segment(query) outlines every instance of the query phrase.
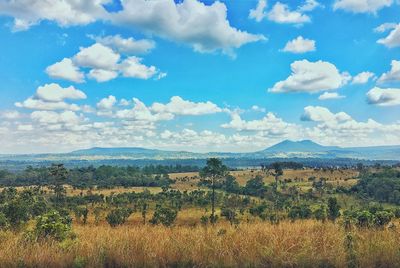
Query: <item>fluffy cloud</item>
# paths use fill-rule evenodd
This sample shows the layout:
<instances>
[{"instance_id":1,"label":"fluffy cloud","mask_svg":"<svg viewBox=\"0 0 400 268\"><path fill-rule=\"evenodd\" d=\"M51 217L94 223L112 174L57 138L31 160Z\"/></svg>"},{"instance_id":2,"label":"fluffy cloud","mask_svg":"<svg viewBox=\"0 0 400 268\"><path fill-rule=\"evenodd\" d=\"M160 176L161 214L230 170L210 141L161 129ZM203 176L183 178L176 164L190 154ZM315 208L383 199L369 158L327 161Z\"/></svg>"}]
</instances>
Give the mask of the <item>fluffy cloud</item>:
<instances>
[{"instance_id":1,"label":"fluffy cloud","mask_svg":"<svg viewBox=\"0 0 400 268\"><path fill-rule=\"evenodd\" d=\"M169 113L179 115L198 115L211 114L215 113L222 112L222 109L215 104L209 101L205 102L198 102L198 103L185 100L178 96L173 96L168 104L155 103L151 106L151 110L157 113Z\"/></svg>"},{"instance_id":2,"label":"fluffy cloud","mask_svg":"<svg viewBox=\"0 0 400 268\"><path fill-rule=\"evenodd\" d=\"M98 82L105 82L116 78L117 76L118 78L118 72L111 70L97 69L93 69L89 71L88 76L88 77L97 81Z\"/></svg>"},{"instance_id":3,"label":"fluffy cloud","mask_svg":"<svg viewBox=\"0 0 400 268\"><path fill-rule=\"evenodd\" d=\"M374 88L367 92L367 99L370 104L373 104L381 106L389 106L400 105L400 89L398 88L387 88L385 89L377 87L374 87Z\"/></svg>"},{"instance_id":4,"label":"fluffy cloud","mask_svg":"<svg viewBox=\"0 0 400 268\"><path fill-rule=\"evenodd\" d=\"M352 78L352 84L363 84L367 83L370 79L376 79L374 73L366 71L367 72L362 72L358 74Z\"/></svg>"},{"instance_id":5,"label":"fluffy cloud","mask_svg":"<svg viewBox=\"0 0 400 268\"><path fill-rule=\"evenodd\" d=\"M14 0L12 1L0 2L0 15L10 16L14 18L13 30L25 30L43 20L54 21L62 26L83 25L99 20L107 21L117 25L122 25L126 27L132 27L145 33L154 34L167 39L191 45L196 51L205 52L210 52L221 50L227 53L232 53L232 49L237 48L247 43L265 40L264 36L250 33L232 27L227 18L227 8L225 4L218 1L208 5L196 0L187 0L177 3L173 0L154 1L140 0L129 0L121 1L122 8L119 12L109 13L102 6L110 0L79 1L73 0L56 0L52 1L32 0ZM124 47L132 47L133 40L123 43ZM112 40L112 44L116 44L116 40ZM144 47L142 42L138 47Z\"/></svg>"},{"instance_id":6,"label":"fluffy cloud","mask_svg":"<svg viewBox=\"0 0 400 268\"><path fill-rule=\"evenodd\" d=\"M265 0L259 0L255 9L251 9L249 13L249 18L252 19L256 20L258 22L262 21L267 15L266 11L265 13L265 9L267 6L267 1Z\"/></svg>"},{"instance_id":7,"label":"fluffy cloud","mask_svg":"<svg viewBox=\"0 0 400 268\"><path fill-rule=\"evenodd\" d=\"M265 39L263 35L258 35L239 30L231 26L227 18L227 7L222 3L218 1L208 5L196 0L187 0L177 3L173 0L159 1L133 0L127 0L122 2L123 9L120 12L110 15L112 22L122 25L141 29L145 32L154 34L171 40L189 44L193 47L195 51L204 52L210 52L220 50L230 54L232 49L237 48L247 43L259 41Z\"/></svg>"},{"instance_id":8,"label":"fluffy cloud","mask_svg":"<svg viewBox=\"0 0 400 268\"><path fill-rule=\"evenodd\" d=\"M53 83L49 84L45 84L44 86L39 86L37 89L35 96L39 99L44 101L53 102L60 102L66 99L71 99L75 100L86 99L86 96L87 97L85 93L77 89L72 86L66 88L62 88L60 85Z\"/></svg>"},{"instance_id":9,"label":"fluffy cloud","mask_svg":"<svg viewBox=\"0 0 400 268\"><path fill-rule=\"evenodd\" d=\"M106 98L104 98L97 103L97 108L101 110L111 110L116 103L117 101L115 97L111 95Z\"/></svg>"},{"instance_id":10,"label":"fluffy cloud","mask_svg":"<svg viewBox=\"0 0 400 268\"><path fill-rule=\"evenodd\" d=\"M69 104L65 102L46 102L38 99L30 98L29 98L22 102L17 102L16 101L15 106L19 108L23 108L35 110L67 110L76 111L80 110L79 106L75 104Z\"/></svg>"},{"instance_id":11,"label":"fluffy cloud","mask_svg":"<svg viewBox=\"0 0 400 268\"><path fill-rule=\"evenodd\" d=\"M67 58L64 58L63 60L52 65L46 68L46 72L51 78L68 80L73 82L80 83L84 82L84 76L83 72L81 72L77 66L75 66L71 59Z\"/></svg>"},{"instance_id":12,"label":"fluffy cloud","mask_svg":"<svg viewBox=\"0 0 400 268\"><path fill-rule=\"evenodd\" d=\"M136 40L132 37L124 38L119 35L115 35L113 36L106 36L102 37L96 36L92 37L96 42L105 46L110 47L116 51L122 54L142 54L150 52L155 46L155 42L151 40L145 39L140 40Z\"/></svg>"},{"instance_id":13,"label":"fluffy cloud","mask_svg":"<svg viewBox=\"0 0 400 268\"><path fill-rule=\"evenodd\" d=\"M283 51L287 52L298 53L303 53L307 52L314 51L316 50L315 45L315 40L305 39L301 36L298 36L298 37L292 40L287 42L287 43L283 49Z\"/></svg>"},{"instance_id":14,"label":"fluffy cloud","mask_svg":"<svg viewBox=\"0 0 400 268\"><path fill-rule=\"evenodd\" d=\"M295 125L286 122L279 118L275 115L269 111L262 119L258 120L253 120L247 121L242 119L238 113L233 113L231 116L231 121L228 123L222 125L223 129L224 128L234 129L240 131L261 131L270 135L284 135L291 131L295 131Z\"/></svg>"},{"instance_id":15,"label":"fluffy cloud","mask_svg":"<svg viewBox=\"0 0 400 268\"><path fill-rule=\"evenodd\" d=\"M26 30L32 26L39 23L43 20L55 21L55 22L64 27L74 25L85 25L89 23L94 22L97 18L106 16L106 12L102 5L110 1L108 0L81 1L69 0L54 0L50 1L36 0L14 0L12 1L0 1L0 14L14 17L13 30L17 31L22 30Z\"/></svg>"},{"instance_id":16,"label":"fluffy cloud","mask_svg":"<svg viewBox=\"0 0 400 268\"><path fill-rule=\"evenodd\" d=\"M304 12L308 12L313 10L319 7L321 7L323 8L324 6L320 4L320 3L315 0L306 0L304 4L298 8L298 10Z\"/></svg>"},{"instance_id":17,"label":"fluffy cloud","mask_svg":"<svg viewBox=\"0 0 400 268\"><path fill-rule=\"evenodd\" d=\"M277 2L268 13L267 16L269 20L279 23L288 23L301 24L306 23L311 21L310 17L309 16L304 14L299 11L294 11L290 10L288 5L278 2Z\"/></svg>"},{"instance_id":18,"label":"fluffy cloud","mask_svg":"<svg viewBox=\"0 0 400 268\"><path fill-rule=\"evenodd\" d=\"M29 98L22 102L16 102L15 105L16 107L37 110L67 110L76 111L80 110L79 106L75 104L69 104L63 101L67 99L78 100L86 99L86 94L80 90L76 89L72 86L65 88L63 88L57 84L53 83L51 84L47 84L38 87L34 96Z\"/></svg>"},{"instance_id":19,"label":"fluffy cloud","mask_svg":"<svg viewBox=\"0 0 400 268\"><path fill-rule=\"evenodd\" d=\"M320 100L324 100L341 99L346 97L342 95L340 95L336 92L325 92L319 96L318 99Z\"/></svg>"},{"instance_id":20,"label":"fluffy cloud","mask_svg":"<svg viewBox=\"0 0 400 268\"><path fill-rule=\"evenodd\" d=\"M393 2L393 0L336 0L333 6L334 10L341 9L349 12L358 13L370 13L375 14L382 8L391 6Z\"/></svg>"},{"instance_id":21,"label":"fluffy cloud","mask_svg":"<svg viewBox=\"0 0 400 268\"><path fill-rule=\"evenodd\" d=\"M12 120L19 119L22 115L17 111L2 111L4 112L0 112L0 118L6 119L8 120Z\"/></svg>"},{"instance_id":22,"label":"fluffy cloud","mask_svg":"<svg viewBox=\"0 0 400 268\"><path fill-rule=\"evenodd\" d=\"M377 81L379 84L395 82L399 82L400 80L400 61L392 60L391 63L391 70L381 75Z\"/></svg>"},{"instance_id":23,"label":"fluffy cloud","mask_svg":"<svg viewBox=\"0 0 400 268\"><path fill-rule=\"evenodd\" d=\"M317 125L305 128L302 130L305 136L309 138L320 142L326 144L346 146L368 145L369 146L374 145L391 144L400 142L400 140L397 134L400 129L400 123L395 123L386 125L379 123L372 119L369 119L364 122L357 121L344 112L333 113L325 107L313 106L308 106L304 108L304 113L301 119L308 121L315 122ZM379 136L379 140L375 138Z\"/></svg>"},{"instance_id":24,"label":"fluffy cloud","mask_svg":"<svg viewBox=\"0 0 400 268\"><path fill-rule=\"evenodd\" d=\"M158 73L158 71L155 66L147 66L141 63L142 59L134 56L131 56L123 61L120 65L120 72L121 70L123 76L133 78L148 79L152 77L156 74Z\"/></svg>"},{"instance_id":25,"label":"fluffy cloud","mask_svg":"<svg viewBox=\"0 0 400 268\"><path fill-rule=\"evenodd\" d=\"M61 68L66 64L75 70L79 75L83 76L78 67L84 67L90 69L87 75L88 78L96 80L98 82L105 82L117 78L120 74L125 77L144 79L148 79L157 75L156 80L160 79L166 76L166 73L161 72L154 66L147 66L142 63L142 58L136 57L137 56L124 57L109 47L99 43L96 43L91 46L85 48L81 47L79 52L72 59L65 58L63 61L48 67L47 70L52 70L57 69L57 76L65 78L69 77L69 80L79 82L79 79L71 79L71 69L69 68ZM48 72L49 75L53 73Z\"/></svg>"},{"instance_id":26,"label":"fluffy cloud","mask_svg":"<svg viewBox=\"0 0 400 268\"><path fill-rule=\"evenodd\" d=\"M325 122L343 122L348 121L352 119L349 115L343 112L336 113L336 114L331 112L330 110L324 107L318 106L308 106L304 108L304 113L301 118L304 121Z\"/></svg>"},{"instance_id":27,"label":"fluffy cloud","mask_svg":"<svg viewBox=\"0 0 400 268\"><path fill-rule=\"evenodd\" d=\"M277 82L269 91L274 93L285 92L307 92L312 93L321 91L337 89L347 83L350 78L348 73L340 73L336 66L331 63L322 61L310 62L306 60L292 62L291 66L292 74L285 80Z\"/></svg>"},{"instance_id":28,"label":"fluffy cloud","mask_svg":"<svg viewBox=\"0 0 400 268\"><path fill-rule=\"evenodd\" d=\"M91 46L86 48L81 47L79 52L74 56L73 61L79 66L92 68L97 69L101 69L112 70L116 68L117 63L121 56L110 48L98 43L96 43Z\"/></svg>"},{"instance_id":29,"label":"fluffy cloud","mask_svg":"<svg viewBox=\"0 0 400 268\"><path fill-rule=\"evenodd\" d=\"M378 40L377 43L384 45L389 48L399 47L400 45L400 23L396 25L390 24L391 25L386 24L379 26L383 28L381 28L377 27L378 31L382 32L388 30L388 29L392 29L389 34L389 35L384 38Z\"/></svg>"},{"instance_id":30,"label":"fluffy cloud","mask_svg":"<svg viewBox=\"0 0 400 268\"><path fill-rule=\"evenodd\" d=\"M115 113L115 117L118 118L127 120L132 121L140 121L144 122L153 123L159 121L170 120L174 118L174 116L172 113L166 112L155 113L151 111L151 109L138 99L134 98L133 100L134 104L133 108L129 109L120 110Z\"/></svg>"},{"instance_id":31,"label":"fluffy cloud","mask_svg":"<svg viewBox=\"0 0 400 268\"><path fill-rule=\"evenodd\" d=\"M32 120L46 125L49 124L62 124L73 125L78 123L82 121L82 118L78 116L75 112L71 111L66 111L59 113L51 111L34 111L30 116Z\"/></svg>"}]
</instances>

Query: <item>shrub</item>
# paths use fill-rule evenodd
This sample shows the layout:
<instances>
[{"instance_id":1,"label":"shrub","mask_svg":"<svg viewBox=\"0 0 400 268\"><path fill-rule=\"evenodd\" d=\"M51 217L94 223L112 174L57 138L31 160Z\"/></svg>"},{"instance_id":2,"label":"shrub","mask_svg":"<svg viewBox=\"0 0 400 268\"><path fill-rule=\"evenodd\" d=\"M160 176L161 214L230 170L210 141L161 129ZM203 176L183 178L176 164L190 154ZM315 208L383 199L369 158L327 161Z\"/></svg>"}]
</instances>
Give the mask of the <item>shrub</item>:
<instances>
[{"instance_id":1,"label":"shrub","mask_svg":"<svg viewBox=\"0 0 400 268\"><path fill-rule=\"evenodd\" d=\"M237 218L237 212L236 214L235 210L228 208L223 208L221 212L221 216L226 218L230 223L231 225L240 223L239 222L239 220Z\"/></svg>"},{"instance_id":2,"label":"shrub","mask_svg":"<svg viewBox=\"0 0 400 268\"><path fill-rule=\"evenodd\" d=\"M316 220L322 221L324 222L326 220L327 216L327 211L325 206L320 206L319 208L314 211L314 216Z\"/></svg>"},{"instance_id":3,"label":"shrub","mask_svg":"<svg viewBox=\"0 0 400 268\"><path fill-rule=\"evenodd\" d=\"M9 227L9 223L8 220L4 214L0 212L0 230L5 229L7 229Z\"/></svg>"},{"instance_id":4,"label":"shrub","mask_svg":"<svg viewBox=\"0 0 400 268\"><path fill-rule=\"evenodd\" d=\"M374 223L376 227L383 227L389 223L394 216L393 213L385 211L377 211L375 214L375 216Z\"/></svg>"},{"instance_id":5,"label":"shrub","mask_svg":"<svg viewBox=\"0 0 400 268\"><path fill-rule=\"evenodd\" d=\"M109 223L111 227L116 227L116 226L124 224L129 217L132 213L133 212L131 209L127 208L117 208L112 210L107 214L106 219L108 223Z\"/></svg>"},{"instance_id":6,"label":"shrub","mask_svg":"<svg viewBox=\"0 0 400 268\"><path fill-rule=\"evenodd\" d=\"M70 218L62 217L59 212L53 210L41 216L38 216L36 220L36 224L34 232L37 239L44 238L53 238L59 241L61 241L67 238L72 234L71 227Z\"/></svg>"},{"instance_id":7,"label":"shrub","mask_svg":"<svg viewBox=\"0 0 400 268\"><path fill-rule=\"evenodd\" d=\"M165 226L171 226L174 222L177 216L177 211L166 207L162 207L161 205L157 205L153 217L150 221L153 224L162 224Z\"/></svg>"}]
</instances>

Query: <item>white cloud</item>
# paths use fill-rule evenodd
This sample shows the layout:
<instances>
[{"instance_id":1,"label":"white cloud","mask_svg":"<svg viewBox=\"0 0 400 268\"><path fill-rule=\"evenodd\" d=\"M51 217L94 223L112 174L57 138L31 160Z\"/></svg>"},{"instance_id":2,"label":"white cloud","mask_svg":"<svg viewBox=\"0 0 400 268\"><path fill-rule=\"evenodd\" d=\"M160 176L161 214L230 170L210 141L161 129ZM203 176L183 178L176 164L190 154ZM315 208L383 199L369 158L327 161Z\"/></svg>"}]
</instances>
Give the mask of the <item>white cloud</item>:
<instances>
[{"instance_id":1,"label":"white cloud","mask_svg":"<svg viewBox=\"0 0 400 268\"><path fill-rule=\"evenodd\" d=\"M392 60L391 63L391 70L387 72L382 74L377 81L379 84L395 82L399 82L400 80L400 61L394 60Z\"/></svg>"},{"instance_id":2,"label":"white cloud","mask_svg":"<svg viewBox=\"0 0 400 268\"><path fill-rule=\"evenodd\" d=\"M188 0L178 3L172 0L158 1L134 0L127 0L122 2L123 10L117 13L110 15L111 21L117 24L140 29L145 32L154 34L171 40L189 44L193 47L195 51L204 52L211 52L219 50L230 54L232 49L240 47L247 43L265 40L264 36L249 33L245 31L239 30L231 26L227 18L227 8L224 3L218 1L208 5L196 0Z\"/></svg>"},{"instance_id":3,"label":"white cloud","mask_svg":"<svg viewBox=\"0 0 400 268\"><path fill-rule=\"evenodd\" d=\"M59 85L55 83L50 83L52 84L45 84L44 86L40 86L38 87L36 92L35 97L41 100L49 102L60 102L66 99L71 99L75 100L86 99L87 97L85 93L77 89L72 86L65 88L63 88Z\"/></svg>"},{"instance_id":4,"label":"white cloud","mask_svg":"<svg viewBox=\"0 0 400 268\"><path fill-rule=\"evenodd\" d=\"M395 26L391 28L393 28L389 34L389 35L384 38L378 40L377 43L384 45L389 48L399 47L400 45L400 23Z\"/></svg>"},{"instance_id":5,"label":"white cloud","mask_svg":"<svg viewBox=\"0 0 400 268\"><path fill-rule=\"evenodd\" d=\"M393 0L336 0L333 6L334 10L341 9L349 12L358 13L370 13L375 14L382 8L391 6L393 2Z\"/></svg>"},{"instance_id":6,"label":"white cloud","mask_svg":"<svg viewBox=\"0 0 400 268\"><path fill-rule=\"evenodd\" d=\"M331 63L322 61L310 62L307 60L296 61L291 64L292 74L285 80L277 82L273 87L269 89L269 92L279 93L280 92L307 92L312 93L320 91L332 90L337 89L347 83L350 78L348 73L340 73L336 66Z\"/></svg>"},{"instance_id":7,"label":"white cloud","mask_svg":"<svg viewBox=\"0 0 400 268\"><path fill-rule=\"evenodd\" d=\"M34 129L33 125L29 124L21 124L17 126L17 130L22 131L30 131L34 130Z\"/></svg>"},{"instance_id":8,"label":"white cloud","mask_svg":"<svg viewBox=\"0 0 400 268\"><path fill-rule=\"evenodd\" d=\"M158 71L155 66L147 66L141 63L142 59L134 56L131 56L123 61L119 66L123 76L126 77L145 79L148 79L152 77L156 74L158 73Z\"/></svg>"},{"instance_id":9,"label":"white cloud","mask_svg":"<svg viewBox=\"0 0 400 268\"><path fill-rule=\"evenodd\" d=\"M76 111L80 110L79 106L75 104L69 104L65 102L46 102L39 99L29 98L22 102L17 102L16 101L15 106L19 108L23 108L35 110L67 110Z\"/></svg>"},{"instance_id":10,"label":"white cloud","mask_svg":"<svg viewBox=\"0 0 400 268\"><path fill-rule=\"evenodd\" d=\"M13 30L26 30L44 20L54 21L62 26L83 25L100 20L106 21L116 25L121 25L134 28L147 34L154 34L167 39L191 45L195 51L204 52L213 52L219 49L228 54L232 54L232 50L248 43L265 40L263 35L254 34L232 27L227 18L227 8L224 3L217 1L209 5L197 0L187 0L177 3L173 0L154 1L140 0L129 0L121 1L122 10L114 13L107 13L103 6L108 0L81 1L71 0L56 0L52 1L32 0L14 0L12 1L0 2L0 15L10 16L14 18Z\"/></svg>"},{"instance_id":11,"label":"white cloud","mask_svg":"<svg viewBox=\"0 0 400 268\"><path fill-rule=\"evenodd\" d=\"M396 28L397 24L398 23L384 23L378 26L379 27L374 28L374 32L381 33L385 32L392 29Z\"/></svg>"},{"instance_id":12,"label":"white cloud","mask_svg":"<svg viewBox=\"0 0 400 268\"><path fill-rule=\"evenodd\" d=\"M14 17L13 31L26 30L44 20L54 21L59 25L64 27L74 25L85 25L89 23L94 22L97 18L105 16L106 13L102 5L108 2L108 0L80 1L70 0L54 0L50 1L36 0L15 0L11 1L0 1L0 14L3 15Z\"/></svg>"},{"instance_id":13,"label":"white cloud","mask_svg":"<svg viewBox=\"0 0 400 268\"><path fill-rule=\"evenodd\" d=\"M342 95L340 95L336 92L325 92L319 96L318 99L320 100L324 100L341 99L346 97Z\"/></svg>"},{"instance_id":14,"label":"white cloud","mask_svg":"<svg viewBox=\"0 0 400 268\"><path fill-rule=\"evenodd\" d=\"M308 12L313 10L319 7L325 7L315 0L306 0L304 4L298 8L299 11L304 12Z\"/></svg>"},{"instance_id":15,"label":"white cloud","mask_svg":"<svg viewBox=\"0 0 400 268\"><path fill-rule=\"evenodd\" d=\"M265 113L266 111L266 109L258 106L257 105L253 105L251 108L252 111L261 112Z\"/></svg>"},{"instance_id":16,"label":"white cloud","mask_svg":"<svg viewBox=\"0 0 400 268\"><path fill-rule=\"evenodd\" d=\"M96 43L91 46L85 48L81 47L79 52L71 59L66 58L61 62L46 68L54 70L54 66L59 72L59 76L65 76L63 77L69 76L70 80L76 80L77 83L79 79L71 79L70 71L63 69L65 64L72 68L83 77L84 75L79 69L78 67L85 67L90 69L87 75L88 78L96 80L98 82L105 82L116 78L120 75L131 78L148 79L157 75L156 79L158 80L165 77L166 73L159 70L154 66L147 66L142 63L142 59L134 56L124 57L109 47L99 43Z\"/></svg>"},{"instance_id":17,"label":"white cloud","mask_svg":"<svg viewBox=\"0 0 400 268\"><path fill-rule=\"evenodd\" d=\"M336 114L331 112L330 110L324 107L318 106L308 106L304 108L304 113L301 118L304 121L325 122L341 122L348 121L352 119L349 115L343 112L336 113Z\"/></svg>"},{"instance_id":18,"label":"white cloud","mask_svg":"<svg viewBox=\"0 0 400 268\"><path fill-rule=\"evenodd\" d=\"M215 104L209 101L205 102L198 102L198 103L185 100L178 96L173 96L169 103L165 104L159 103L155 103L151 106L151 110L157 113L169 113L179 115L198 115L211 114L215 113L222 112L222 109Z\"/></svg>"},{"instance_id":19,"label":"white cloud","mask_svg":"<svg viewBox=\"0 0 400 268\"><path fill-rule=\"evenodd\" d=\"M96 43L91 46L86 48L81 47L79 52L75 55L73 59L74 63L79 66L92 68L97 69L101 69L112 70L116 68L117 63L121 56L110 48L98 43Z\"/></svg>"},{"instance_id":20,"label":"white cloud","mask_svg":"<svg viewBox=\"0 0 400 268\"><path fill-rule=\"evenodd\" d=\"M150 123L159 121L170 120L174 118L174 114L167 112L153 113L150 108L146 106L143 102L136 98L133 99L134 105L132 109L128 109L120 110L115 113L115 117L131 121L139 121L146 122Z\"/></svg>"},{"instance_id":21,"label":"white cloud","mask_svg":"<svg viewBox=\"0 0 400 268\"><path fill-rule=\"evenodd\" d=\"M249 13L249 18L252 19L256 20L258 22L262 21L267 15L265 11L265 9L267 6L267 1L265 0L259 0L255 9L251 9Z\"/></svg>"},{"instance_id":22,"label":"white cloud","mask_svg":"<svg viewBox=\"0 0 400 268\"><path fill-rule=\"evenodd\" d=\"M278 135L283 136L296 129L295 125L286 122L272 113L268 112L262 119L258 120L253 120L247 121L242 119L239 114L235 113L231 114L231 121L228 123L222 125L221 127L225 128L234 129L240 131L262 131L266 135L271 135L275 136Z\"/></svg>"},{"instance_id":23,"label":"white cloud","mask_svg":"<svg viewBox=\"0 0 400 268\"><path fill-rule=\"evenodd\" d=\"M68 80L73 82L80 83L84 82L84 75L79 69L77 66L75 66L71 59L67 58L64 58L63 60L52 65L47 67L46 72L51 78Z\"/></svg>"},{"instance_id":24,"label":"white cloud","mask_svg":"<svg viewBox=\"0 0 400 268\"><path fill-rule=\"evenodd\" d=\"M310 17L309 16L304 14L299 11L294 11L290 10L288 5L279 2L278 1L268 13L267 16L269 20L279 23L286 23L301 24L306 23L311 21Z\"/></svg>"},{"instance_id":25,"label":"white cloud","mask_svg":"<svg viewBox=\"0 0 400 268\"><path fill-rule=\"evenodd\" d=\"M363 84L367 83L370 79L374 79L375 78L375 74L373 72L365 71L366 72L362 72L353 77L352 82L352 84Z\"/></svg>"},{"instance_id":26,"label":"white cloud","mask_svg":"<svg viewBox=\"0 0 400 268\"><path fill-rule=\"evenodd\" d=\"M0 112L0 118L6 119L9 120L13 120L18 119L22 116L18 111L12 110L14 111L6 111Z\"/></svg>"},{"instance_id":27,"label":"white cloud","mask_svg":"<svg viewBox=\"0 0 400 268\"><path fill-rule=\"evenodd\" d=\"M316 49L314 40L306 39L301 36L298 36L298 37L292 40L287 42L287 43L283 49L283 51L287 52L298 53L303 53L313 51L317 50Z\"/></svg>"},{"instance_id":28,"label":"white cloud","mask_svg":"<svg viewBox=\"0 0 400 268\"><path fill-rule=\"evenodd\" d=\"M119 35L112 36L106 36L102 37L98 36L92 37L96 42L108 47L110 47L116 51L122 54L142 54L149 53L155 46L155 42L151 40L146 39L136 40L132 37L124 38Z\"/></svg>"},{"instance_id":29,"label":"white cloud","mask_svg":"<svg viewBox=\"0 0 400 268\"><path fill-rule=\"evenodd\" d=\"M115 97L111 95L106 98L104 98L97 103L97 108L101 110L111 110L116 103L117 101Z\"/></svg>"},{"instance_id":30,"label":"white cloud","mask_svg":"<svg viewBox=\"0 0 400 268\"><path fill-rule=\"evenodd\" d=\"M32 120L42 124L44 125L53 124L59 124L74 125L80 123L82 120L82 118L72 111L66 111L59 113L51 111L34 111L30 116Z\"/></svg>"},{"instance_id":31,"label":"white cloud","mask_svg":"<svg viewBox=\"0 0 400 268\"><path fill-rule=\"evenodd\" d=\"M93 69L89 71L88 76L88 77L97 81L98 82L105 82L114 79L118 76L118 72L111 70L97 69Z\"/></svg>"},{"instance_id":32,"label":"white cloud","mask_svg":"<svg viewBox=\"0 0 400 268\"><path fill-rule=\"evenodd\" d=\"M76 111L81 110L79 106L75 104L70 104L63 101L67 99L76 100L81 100L87 97L85 93L77 89L72 86L65 88L63 88L57 84L52 83L51 84L47 84L38 87L34 96L29 98L22 102L16 102L15 105L16 107L36 110L67 110Z\"/></svg>"},{"instance_id":33,"label":"white cloud","mask_svg":"<svg viewBox=\"0 0 400 268\"><path fill-rule=\"evenodd\" d=\"M374 88L367 92L367 99L370 104L374 104L380 106L391 106L400 105L400 88L385 88L385 89L377 87L374 87Z\"/></svg>"}]
</instances>

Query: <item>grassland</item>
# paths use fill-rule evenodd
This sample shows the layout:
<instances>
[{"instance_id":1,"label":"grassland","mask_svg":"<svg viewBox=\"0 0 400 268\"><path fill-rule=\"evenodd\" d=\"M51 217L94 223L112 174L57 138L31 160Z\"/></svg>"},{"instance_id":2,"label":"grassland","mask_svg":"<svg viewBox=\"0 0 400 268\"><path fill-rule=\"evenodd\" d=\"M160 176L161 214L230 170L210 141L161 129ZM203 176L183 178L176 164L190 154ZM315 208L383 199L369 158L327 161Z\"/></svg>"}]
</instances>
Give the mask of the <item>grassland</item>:
<instances>
[{"instance_id":1,"label":"grassland","mask_svg":"<svg viewBox=\"0 0 400 268\"><path fill-rule=\"evenodd\" d=\"M24 242L23 235L6 232L0 232L0 267L171 267L346 267L354 263L359 267L400 267L400 233L395 230L355 230L351 233L352 249L348 248L349 236L338 224L317 222L312 220L293 222L282 222L278 225L272 225L266 222L245 224L235 227L225 223L220 223L213 227L201 227L177 226L170 228L159 226L128 225L114 228L102 224L98 226L77 224L74 228L77 238L59 243L49 240L38 243Z\"/></svg>"}]
</instances>

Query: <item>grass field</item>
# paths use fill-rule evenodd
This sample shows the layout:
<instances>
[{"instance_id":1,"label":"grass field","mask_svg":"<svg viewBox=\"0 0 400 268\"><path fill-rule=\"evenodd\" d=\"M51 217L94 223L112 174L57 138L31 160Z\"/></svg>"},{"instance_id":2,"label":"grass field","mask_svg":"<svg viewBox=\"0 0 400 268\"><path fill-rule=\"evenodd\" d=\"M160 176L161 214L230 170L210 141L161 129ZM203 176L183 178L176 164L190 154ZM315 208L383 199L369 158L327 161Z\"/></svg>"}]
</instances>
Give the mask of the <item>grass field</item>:
<instances>
[{"instance_id":1,"label":"grass field","mask_svg":"<svg viewBox=\"0 0 400 268\"><path fill-rule=\"evenodd\" d=\"M170 228L158 226L129 225L113 228L106 225L94 226L90 224L73 226L78 239L57 243L51 240L36 243L24 242L23 235L10 232L0 232L0 267L63 267L206 267L345 267L354 261L358 267L400 267L400 233L395 230L354 230L350 236L353 242L351 250L348 246L347 234L338 224L317 222L312 220L294 222L282 222L277 226L265 222L261 223L243 224L233 227L226 223L220 223L213 227L200 227L177 226Z\"/></svg>"}]
</instances>

